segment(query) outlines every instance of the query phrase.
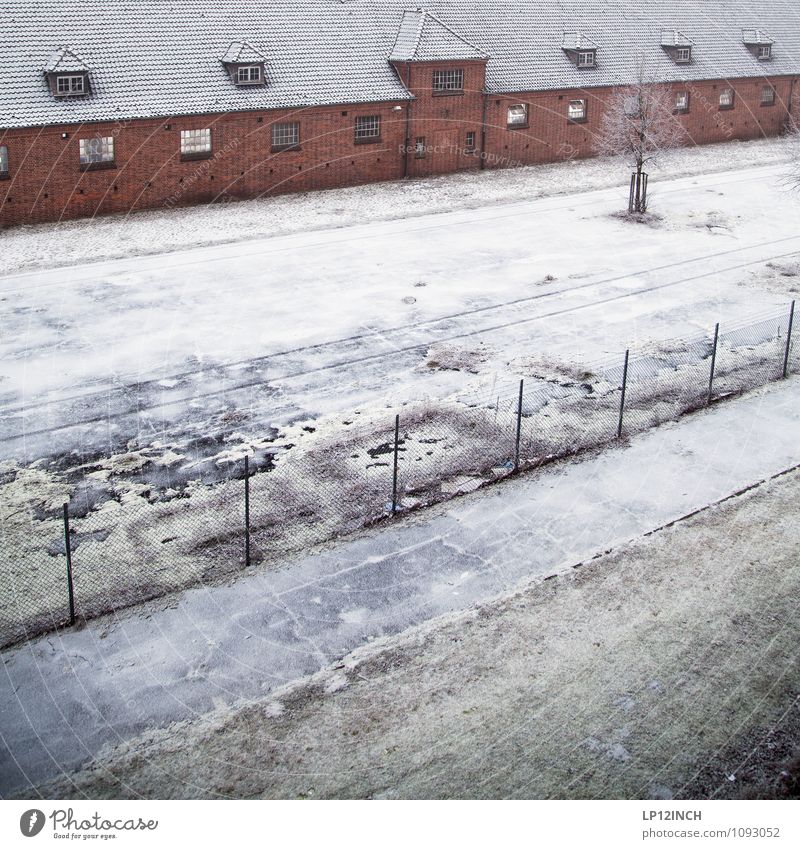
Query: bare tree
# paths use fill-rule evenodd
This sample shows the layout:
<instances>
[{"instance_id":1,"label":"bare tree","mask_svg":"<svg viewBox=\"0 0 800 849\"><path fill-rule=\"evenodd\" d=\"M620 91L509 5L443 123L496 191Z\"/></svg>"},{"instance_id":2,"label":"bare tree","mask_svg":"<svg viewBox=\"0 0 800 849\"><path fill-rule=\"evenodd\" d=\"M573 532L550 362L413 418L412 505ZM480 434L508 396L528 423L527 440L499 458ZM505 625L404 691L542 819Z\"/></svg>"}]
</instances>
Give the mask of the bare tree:
<instances>
[{"instance_id":1,"label":"bare tree","mask_svg":"<svg viewBox=\"0 0 800 849\"><path fill-rule=\"evenodd\" d=\"M595 138L594 149L600 155L623 156L635 170L632 179L629 212L645 213L647 209L647 176L644 171L645 165L654 161L664 152L683 145L688 138L688 134L675 113L681 110L671 86L656 83L647 76L643 64L639 64L635 83L614 90L602 119L600 130Z\"/></svg>"}]
</instances>

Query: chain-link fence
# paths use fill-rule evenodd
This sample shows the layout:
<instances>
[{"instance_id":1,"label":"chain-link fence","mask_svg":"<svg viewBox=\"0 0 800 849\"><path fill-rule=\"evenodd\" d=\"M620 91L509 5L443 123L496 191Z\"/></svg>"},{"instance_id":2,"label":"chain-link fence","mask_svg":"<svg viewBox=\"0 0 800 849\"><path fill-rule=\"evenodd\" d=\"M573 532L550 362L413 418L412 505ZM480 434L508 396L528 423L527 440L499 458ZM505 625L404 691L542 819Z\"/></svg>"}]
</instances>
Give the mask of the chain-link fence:
<instances>
[{"instance_id":1,"label":"chain-link fence","mask_svg":"<svg viewBox=\"0 0 800 849\"><path fill-rule=\"evenodd\" d=\"M340 419L335 426L305 427L308 435L274 456L268 451L230 463L227 476L215 468L152 500L145 480L128 496L98 503L90 495L108 469L91 467L77 483L60 485L33 468L21 470L20 502L13 505L3 529L0 582L0 647L81 619L87 619L204 582L215 582L284 555L475 489L514 473L614 441L800 370L797 345L793 344L794 302L791 308L689 338L671 340L594 364L565 365L450 399L407 404L398 411ZM37 498L24 497L33 487Z\"/></svg>"}]
</instances>

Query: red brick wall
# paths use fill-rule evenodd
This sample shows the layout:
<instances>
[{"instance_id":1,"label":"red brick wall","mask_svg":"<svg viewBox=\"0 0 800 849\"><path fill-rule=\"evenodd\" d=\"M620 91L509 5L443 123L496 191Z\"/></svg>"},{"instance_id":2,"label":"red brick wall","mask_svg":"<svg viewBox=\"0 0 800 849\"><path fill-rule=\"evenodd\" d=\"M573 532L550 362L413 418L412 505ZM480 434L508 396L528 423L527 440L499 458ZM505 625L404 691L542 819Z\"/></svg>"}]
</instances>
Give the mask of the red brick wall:
<instances>
[{"instance_id":1,"label":"red brick wall","mask_svg":"<svg viewBox=\"0 0 800 849\"><path fill-rule=\"evenodd\" d=\"M589 156L610 88L486 96L486 145L483 154L465 152L466 132L474 132L480 149L484 101L483 88L484 62L456 63L465 70L464 95L433 96L432 72L435 67L455 67L454 63L416 63L411 69L410 87L418 99L412 104L398 103L214 115L0 131L0 143L9 149L10 179L0 181L0 226L66 219L147 208L160 208L402 178L405 167L409 176L422 176L481 167L493 168ZM786 119L791 79L781 78L772 81L777 93L774 107L760 106L763 80L719 81L674 85L691 93L690 114L680 117L695 144L778 135ZM82 173L79 166L78 140L97 136L114 136L116 168ZM212 128L214 158L183 162L180 157L180 129ZM301 122L300 151L271 152L271 124L291 120ZM354 124L356 115L380 115L382 128L380 143L354 144ZM522 102L529 103L529 127L509 130L506 125L507 106ZM576 96L588 98L588 121L584 124L570 124L567 119L568 100ZM428 150L422 160L405 153L406 131L413 149L415 137L425 137ZM737 91L734 110L719 111L719 91L729 85ZM794 85L794 115L800 113L800 85ZM405 79L405 64L396 68Z\"/></svg>"},{"instance_id":2,"label":"red brick wall","mask_svg":"<svg viewBox=\"0 0 800 849\"><path fill-rule=\"evenodd\" d=\"M0 225L67 219L139 209L216 202L228 199L397 179L402 176L401 150L405 136L405 104L382 103L321 109L239 113L46 128L0 131L0 143L9 149L9 179L0 181ZM79 139L113 135L115 139L115 169L81 172L79 160ZM180 130L206 128L212 129L213 157L205 160L180 161ZM297 120L301 123L300 151L271 152L271 124ZM380 115L382 136L379 143L355 144L353 127L357 115Z\"/></svg>"},{"instance_id":3,"label":"red brick wall","mask_svg":"<svg viewBox=\"0 0 800 849\"><path fill-rule=\"evenodd\" d=\"M564 159L587 157L593 155L594 137L600 126L604 109L613 91L610 87L596 89L537 92L489 97L487 108L487 138L485 162L487 168L546 162ZM690 92L690 112L676 117L686 128L691 141L700 144L778 135L787 119L788 100L792 86L789 78L779 78L770 82L776 90L775 104L769 107L760 106L761 92L766 80L714 81L671 85L673 92L686 91ZM507 107L526 102L529 107L529 127L507 129ZM579 124L569 123L567 116L568 103L571 98L586 98L588 105L587 122ZM733 88L736 93L734 110L719 110L719 94L723 88ZM797 104L800 85L796 83L794 95Z\"/></svg>"},{"instance_id":4,"label":"red brick wall","mask_svg":"<svg viewBox=\"0 0 800 849\"><path fill-rule=\"evenodd\" d=\"M410 106L409 142L412 149L408 154L407 175L417 177L479 168L480 158L466 147L467 133L474 132L476 149L480 144L485 82L486 61L454 62L397 63L395 67L403 82L416 99ZM462 69L464 73L463 91L459 93L437 94L433 93L433 72L439 69ZM425 138L425 152L423 157L417 157L413 149L417 138Z\"/></svg>"}]
</instances>

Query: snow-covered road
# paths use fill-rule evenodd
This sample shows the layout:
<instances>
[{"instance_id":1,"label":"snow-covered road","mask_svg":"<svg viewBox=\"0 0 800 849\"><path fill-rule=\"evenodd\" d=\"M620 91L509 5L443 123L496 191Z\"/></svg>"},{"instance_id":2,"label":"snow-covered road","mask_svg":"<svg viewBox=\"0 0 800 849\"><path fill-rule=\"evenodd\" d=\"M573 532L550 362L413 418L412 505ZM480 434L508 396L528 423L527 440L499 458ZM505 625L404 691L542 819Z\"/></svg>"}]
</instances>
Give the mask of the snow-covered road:
<instances>
[{"instance_id":1,"label":"snow-covered road","mask_svg":"<svg viewBox=\"0 0 800 849\"><path fill-rule=\"evenodd\" d=\"M625 446L519 478L333 547L286 561L280 569L245 576L229 586L198 587L177 598L90 622L85 628L39 638L2 654L0 795L19 791L87 761L104 745L127 740L143 730L200 715L216 707L261 698L278 687L338 659L367 640L401 631L445 612L459 610L512 588L523 579L552 574L800 463L800 378L794 378L638 436Z\"/></svg>"},{"instance_id":2,"label":"snow-covered road","mask_svg":"<svg viewBox=\"0 0 800 849\"><path fill-rule=\"evenodd\" d=\"M193 250L0 277L0 399L0 458L23 462L75 452L79 459L118 450L129 442L174 444L223 433L233 412L238 434L262 437L268 427L362 405L446 394L514 372L514 359L525 354L546 354L588 362L639 342L681 335L787 303L800 278L784 278L764 265L800 254L800 205L782 184L784 165L653 183L653 209L664 218L657 226L633 225L611 217L622 199L615 189ZM430 344L470 345L479 338L489 351L478 375L424 368Z\"/></svg>"}]
</instances>

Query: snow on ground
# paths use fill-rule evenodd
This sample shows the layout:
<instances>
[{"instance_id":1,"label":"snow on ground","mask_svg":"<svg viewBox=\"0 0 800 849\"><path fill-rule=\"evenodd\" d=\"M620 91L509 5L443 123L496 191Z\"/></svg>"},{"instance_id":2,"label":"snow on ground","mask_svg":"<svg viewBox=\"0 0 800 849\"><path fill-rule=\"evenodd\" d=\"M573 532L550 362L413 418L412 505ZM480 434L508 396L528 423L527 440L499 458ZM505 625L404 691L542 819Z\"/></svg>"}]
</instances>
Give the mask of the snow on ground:
<instances>
[{"instance_id":1,"label":"snow on ground","mask_svg":"<svg viewBox=\"0 0 800 849\"><path fill-rule=\"evenodd\" d=\"M224 205L148 211L54 224L20 226L0 234L3 249L0 273L176 250L328 228L347 227L367 221L383 221L486 206L623 185L630 169L622 162L601 158L510 169L503 169L266 198ZM651 169L653 179L664 179L788 161L793 140L775 138L746 142L734 142L672 151ZM242 221L248 226L243 237Z\"/></svg>"},{"instance_id":2,"label":"snow on ground","mask_svg":"<svg viewBox=\"0 0 800 849\"><path fill-rule=\"evenodd\" d=\"M323 671L235 709L219 708L201 719L143 733L117 747L109 746L85 769L38 788L44 798L194 797L347 798L794 798L797 786L797 661L800 560L797 503L800 493L800 472L795 471L544 582L539 580L477 606L363 647ZM776 749L776 738L794 704L794 713L783 751Z\"/></svg>"},{"instance_id":3,"label":"snow on ground","mask_svg":"<svg viewBox=\"0 0 800 849\"><path fill-rule=\"evenodd\" d=\"M797 435L800 424L800 381L791 379L745 397L637 436L626 446L572 463L555 464L537 475L515 479L383 529L284 562L278 571L254 570L231 585L199 587L165 601L90 622L85 628L40 638L2 654L6 682L0 690L6 750L0 750L0 792L18 791L80 765L106 745L130 739L142 730L201 715L221 705L250 702L303 675L313 673L362 644L487 599L523 581L571 569L573 565L799 463ZM715 597L725 596L709 575L708 586Z\"/></svg>"},{"instance_id":4,"label":"snow on ground","mask_svg":"<svg viewBox=\"0 0 800 849\"><path fill-rule=\"evenodd\" d=\"M450 394L516 375L517 359L543 355L581 365L640 342L690 334L767 309L786 309L797 280L766 264L793 263L800 252L799 197L782 188L784 165L654 183L652 203L664 220L655 228L615 219L622 197L617 189L274 238L252 242L0 278L0 400L0 458L26 464L45 458L62 458L58 465L162 445L165 456L215 457L247 439L264 440L272 428L334 412ZM451 351L440 368L430 368L443 343ZM462 371L451 368L464 355L471 361ZM186 472L179 461L169 468L179 477Z\"/></svg>"}]
</instances>

